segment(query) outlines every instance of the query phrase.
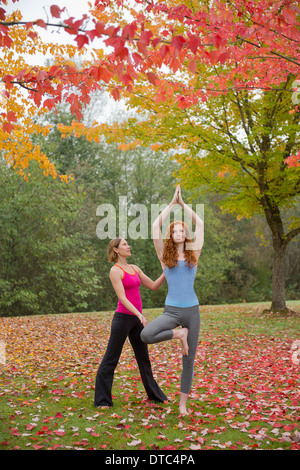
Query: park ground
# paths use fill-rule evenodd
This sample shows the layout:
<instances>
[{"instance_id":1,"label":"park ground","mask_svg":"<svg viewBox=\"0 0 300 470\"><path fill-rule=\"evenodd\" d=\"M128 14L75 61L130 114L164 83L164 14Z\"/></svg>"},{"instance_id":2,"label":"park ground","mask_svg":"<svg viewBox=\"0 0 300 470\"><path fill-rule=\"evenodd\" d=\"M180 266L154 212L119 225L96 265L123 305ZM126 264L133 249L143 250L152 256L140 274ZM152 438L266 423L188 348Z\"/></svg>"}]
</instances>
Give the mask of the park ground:
<instances>
[{"instance_id":1,"label":"park ground","mask_svg":"<svg viewBox=\"0 0 300 470\"><path fill-rule=\"evenodd\" d=\"M141 383L139 373L130 344L126 342L115 375L113 389L114 407L106 409L94 408L93 403L95 375L107 344L113 312L98 312L0 318L2 352L0 370L0 450L45 450L167 450L180 451L214 449L235 449L240 450L267 449L300 450L299 413L299 331L300 301L292 301L287 304L295 313L287 315L262 313L267 304L249 304L201 306L201 329L193 385L188 403L189 416L179 416L178 406L181 366L181 345L174 341L149 346L154 376L170 400L165 404L158 404L148 401ZM148 309L145 313L149 320L162 313L162 309Z\"/></svg>"}]
</instances>

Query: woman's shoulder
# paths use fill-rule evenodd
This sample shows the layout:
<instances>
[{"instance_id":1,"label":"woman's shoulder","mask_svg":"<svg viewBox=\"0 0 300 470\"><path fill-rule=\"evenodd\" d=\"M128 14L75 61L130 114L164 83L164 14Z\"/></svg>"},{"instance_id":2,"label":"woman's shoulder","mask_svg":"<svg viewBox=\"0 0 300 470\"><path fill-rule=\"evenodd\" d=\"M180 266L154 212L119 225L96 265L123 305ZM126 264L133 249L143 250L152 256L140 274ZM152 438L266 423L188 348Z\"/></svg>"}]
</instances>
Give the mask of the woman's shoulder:
<instances>
[{"instance_id":1,"label":"woman's shoulder","mask_svg":"<svg viewBox=\"0 0 300 470\"><path fill-rule=\"evenodd\" d=\"M135 270L133 271L135 271L139 274L141 271L141 269L136 265L132 264L128 265Z\"/></svg>"},{"instance_id":2,"label":"woman's shoulder","mask_svg":"<svg viewBox=\"0 0 300 470\"><path fill-rule=\"evenodd\" d=\"M120 269L120 266L116 264L115 263L112 267L111 265L110 272L112 271L115 271Z\"/></svg>"},{"instance_id":3,"label":"woman's shoulder","mask_svg":"<svg viewBox=\"0 0 300 470\"><path fill-rule=\"evenodd\" d=\"M123 274L123 270L124 271L121 267L116 264L114 265L110 268L110 277L111 275L116 276L120 275L122 278Z\"/></svg>"}]
</instances>

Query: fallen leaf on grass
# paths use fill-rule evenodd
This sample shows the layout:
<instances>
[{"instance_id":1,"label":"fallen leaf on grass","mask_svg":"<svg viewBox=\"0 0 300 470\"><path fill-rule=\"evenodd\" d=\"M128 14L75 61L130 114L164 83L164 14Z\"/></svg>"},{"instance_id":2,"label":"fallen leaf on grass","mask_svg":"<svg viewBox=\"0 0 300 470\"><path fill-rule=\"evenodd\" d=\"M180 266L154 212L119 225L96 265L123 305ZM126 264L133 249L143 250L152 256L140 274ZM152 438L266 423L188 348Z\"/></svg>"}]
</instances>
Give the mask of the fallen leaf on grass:
<instances>
[{"instance_id":1,"label":"fallen leaf on grass","mask_svg":"<svg viewBox=\"0 0 300 470\"><path fill-rule=\"evenodd\" d=\"M134 440L130 442L127 442L127 445L130 446L136 446L142 443L141 439L137 439L139 440Z\"/></svg>"},{"instance_id":2,"label":"fallen leaf on grass","mask_svg":"<svg viewBox=\"0 0 300 470\"><path fill-rule=\"evenodd\" d=\"M200 450L201 449L201 445L200 444L196 445L195 444L191 444L190 449L193 450Z\"/></svg>"}]
</instances>

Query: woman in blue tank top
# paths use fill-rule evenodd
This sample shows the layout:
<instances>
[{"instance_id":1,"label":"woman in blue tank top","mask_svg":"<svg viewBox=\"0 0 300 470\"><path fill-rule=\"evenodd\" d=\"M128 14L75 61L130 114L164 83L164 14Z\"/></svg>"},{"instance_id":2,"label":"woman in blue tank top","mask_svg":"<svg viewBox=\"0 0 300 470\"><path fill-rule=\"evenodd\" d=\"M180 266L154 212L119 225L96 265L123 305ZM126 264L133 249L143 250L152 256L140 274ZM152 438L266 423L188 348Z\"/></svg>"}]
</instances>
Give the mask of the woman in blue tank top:
<instances>
[{"instance_id":1,"label":"woman in blue tank top","mask_svg":"<svg viewBox=\"0 0 300 470\"><path fill-rule=\"evenodd\" d=\"M194 371L194 362L197 349L200 326L199 302L194 290L194 282L196 274L198 261L203 244L204 224L200 217L189 207L183 202L179 185L177 187L172 202L162 212L153 224L153 239L157 254L162 266L168 285L168 291L163 314L152 321L141 331L141 338L145 343L150 344L172 339L180 339L182 343L182 367L179 408L180 414L187 414L186 402L191 388ZM172 222L168 228L164 243L160 228L172 209L175 204L180 204L195 225L195 236L192 242L186 226L182 221ZM183 328L177 329L178 325Z\"/></svg>"}]
</instances>

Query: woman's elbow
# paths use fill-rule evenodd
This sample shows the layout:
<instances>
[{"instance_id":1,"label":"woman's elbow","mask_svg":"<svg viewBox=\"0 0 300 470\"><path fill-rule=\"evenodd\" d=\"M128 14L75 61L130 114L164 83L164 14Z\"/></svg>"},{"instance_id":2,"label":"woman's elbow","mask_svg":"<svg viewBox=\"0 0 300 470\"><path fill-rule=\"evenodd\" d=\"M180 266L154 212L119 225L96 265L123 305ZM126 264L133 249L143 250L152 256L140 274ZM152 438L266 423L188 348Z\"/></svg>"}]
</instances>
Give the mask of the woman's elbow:
<instances>
[{"instance_id":1,"label":"woman's elbow","mask_svg":"<svg viewBox=\"0 0 300 470\"><path fill-rule=\"evenodd\" d=\"M155 291L156 291L160 288L159 287L155 282L151 282L153 283L148 286L150 290Z\"/></svg>"}]
</instances>

